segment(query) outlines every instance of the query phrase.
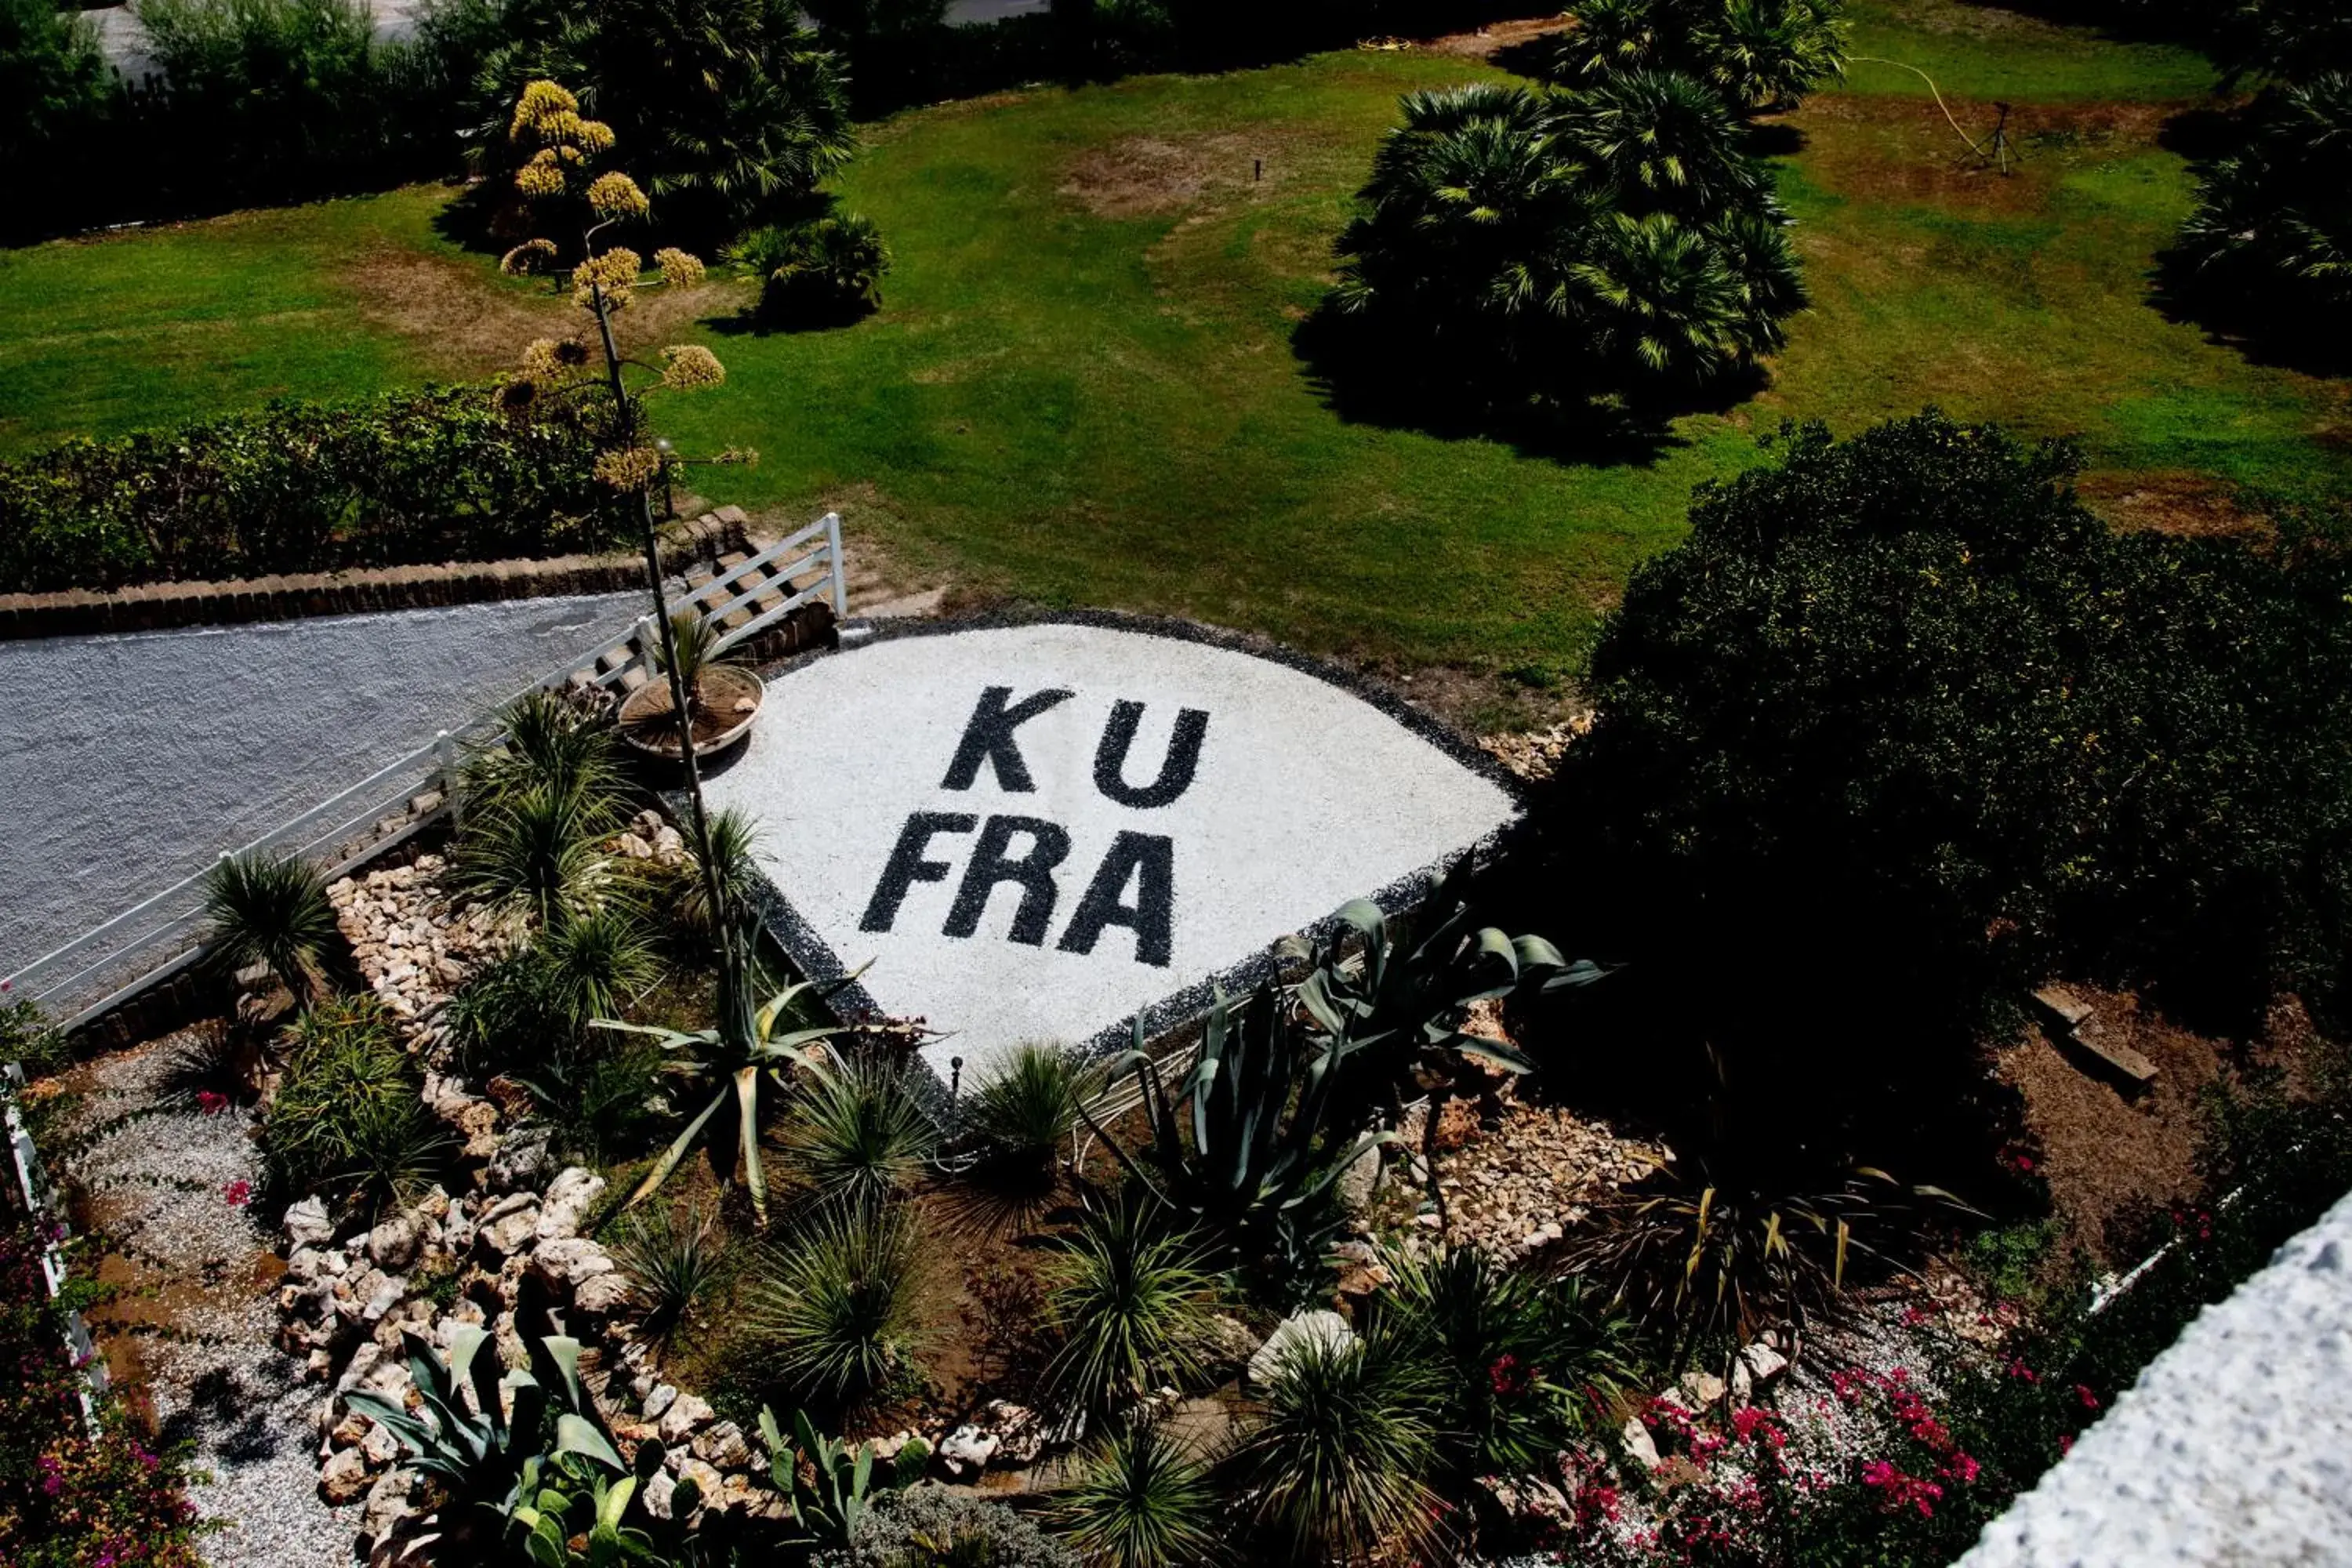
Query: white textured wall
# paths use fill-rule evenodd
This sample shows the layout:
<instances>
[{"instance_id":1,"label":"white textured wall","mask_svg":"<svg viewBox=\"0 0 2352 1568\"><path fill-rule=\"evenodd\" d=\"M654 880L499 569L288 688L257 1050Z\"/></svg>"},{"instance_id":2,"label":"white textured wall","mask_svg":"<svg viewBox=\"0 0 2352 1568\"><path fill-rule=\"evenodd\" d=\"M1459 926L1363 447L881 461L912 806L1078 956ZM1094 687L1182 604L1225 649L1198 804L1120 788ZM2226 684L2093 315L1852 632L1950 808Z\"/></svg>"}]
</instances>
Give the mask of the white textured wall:
<instances>
[{"instance_id":1,"label":"white textured wall","mask_svg":"<svg viewBox=\"0 0 2352 1568\"><path fill-rule=\"evenodd\" d=\"M497 602L409 612L111 636L0 642L0 689L8 694L0 729L0 973L5 973L421 746L627 625L646 606L643 595L620 595Z\"/></svg>"},{"instance_id":2,"label":"white textured wall","mask_svg":"<svg viewBox=\"0 0 2352 1568\"><path fill-rule=\"evenodd\" d=\"M2207 1309L2032 1490L1987 1530L1963 1568L2135 1568L2158 1564L2221 1568L2352 1564L2352 1197L2347 1197L2224 1301Z\"/></svg>"}]
</instances>

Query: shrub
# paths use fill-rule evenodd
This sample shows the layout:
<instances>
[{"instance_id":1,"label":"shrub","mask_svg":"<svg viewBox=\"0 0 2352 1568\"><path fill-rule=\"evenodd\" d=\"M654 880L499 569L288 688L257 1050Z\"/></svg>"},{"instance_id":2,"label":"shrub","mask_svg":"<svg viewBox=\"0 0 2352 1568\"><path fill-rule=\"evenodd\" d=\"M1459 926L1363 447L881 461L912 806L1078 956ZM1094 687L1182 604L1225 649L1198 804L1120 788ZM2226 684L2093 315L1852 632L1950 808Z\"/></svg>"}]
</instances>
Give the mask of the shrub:
<instances>
[{"instance_id":1,"label":"shrub","mask_svg":"<svg viewBox=\"0 0 2352 1568\"><path fill-rule=\"evenodd\" d=\"M616 802L577 786L538 784L501 796L469 816L453 849L454 885L468 898L532 919L545 933L601 910L621 889L619 870L603 845L619 825Z\"/></svg>"},{"instance_id":2,"label":"shrub","mask_svg":"<svg viewBox=\"0 0 2352 1568\"><path fill-rule=\"evenodd\" d=\"M1197 1381L1204 1367L1203 1349L1210 1336L1214 1285L1192 1240L1167 1225L1165 1210L1139 1194L1128 1193L1087 1207L1076 1229L1064 1237L1045 1271L1049 1283L1045 1316L1060 1342L1045 1376L1055 1399L1076 1412L1101 1415L1130 1405L1166 1384L1186 1386Z\"/></svg>"},{"instance_id":3,"label":"shrub","mask_svg":"<svg viewBox=\"0 0 2352 1568\"><path fill-rule=\"evenodd\" d=\"M850 1549L821 1552L812 1559L812 1568L943 1568L981 1563L990 1568L1081 1568L1076 1557L1027 1519L999 1503L935 1486L922 1485L890 1492L877 1500L857 1530Z\"/></svg>"},{"instance_id":4,"label":"shrub","mask_svg":"<svg viewBox=\"0 0 2352 1568\"><path fill-rule=\"evenodd\" d=\"M772 1250L750 1291L746 1320L760 1375L793 1403L835 1415L862 1406L908 1373L920 1324L918 1234L912 1215L900 1205L876 1208L832 1205L808 1216L800 1229Z\"/></svg>"},{"instance_id":5,"label":"shrub","mask_svg":"<svg viewBox=\"0 0 2352 1568\"><path fill-rule=\"evenodd\" d=\"M1222 1508L1205 1468L1160 1426L1141 1424L1129 1426L1097 1441L1080 1456L1077 1479L1058 1499L1052 1514L1055 1527L1090 1563L1105 1568L1197 1568L1224 1556L1219 1517Z\"/></svg>"},{"instance_id":6,"label":"shrub","mask_svg":"<svg viewBox=\"0 0 2352 1568\"><path fill-rule=\"evenodd\" d=\"M964 1127L980 1146L980 1173L988 1177L1039 1187L1050 1186L1058 1169L1064 1142L1077 1121L1080 1107L1095 1089L1097 1076L1067 1047L1046 1041L1022 1041L1003 1058L997 1069L972 1092L963 1110Z\"/></svg>"},{"instance_id":7,"label":"shrub","mask_svg":"<svg viewBox=\"0 0 2352 1568\"><path fill-rule=\"evenodd\" d=\"M69 1279L63 1300L52 1300L43 1270L39 1238L9 1210L0 1209L0 1363L11 1374L0 1383L0 1559L16 1568L102 1568L120 1562L149 1568L203 1568L198 1541L205 1532L184 1494L193 1477L181 1448L155 1446L116 1396L100 1397L96 1429L85 1429L79 1400L87 1386L67 1357L65 1308L87 1302L91 1287Z\"/></svg>"},{"instance_id":8,"label":"shrub","mask_svg":"<svg viewBox=\"0 0 2352 1568\"><path fill-rule=\"evenodd\" d=\"M836 1056L829 1066L811 1067L810 1082L793 1102L782 1127L781 1142L796 1174L819 1198L860 1206L879 1205L918 1178L934 1140L932 1125L914 1098L900 1067L870 1055Z\"/></svg>"},{"instance_id":9,"label":"shrub","mask_svg":"<svg viewBox=\"0 0 2352 1568\"><path fill-rule=\"evenodd\" d=\"M328 984L330 967L343 967L340 927L322 877L301 857L253 854L224 858L207 875L205 886L208 936L215 963L230 972L259 962L294 995L298 1005L306 1005Z\"/></svg>"},{"instance_id":10,"label":"shrub","mask_svg":"<svg viewBox=\"0 0 2352 1568\"><path fill-rule=\"evenodd\" d=\"M424 1104L415 1065L401 1043L388 1010L371 995L324 1001L289 1027L285 1037L283 1077L262 1125L262 1144L268 1182L275 1196L292 1199L316 1191L336 1204L370 1206L404 1198L433 1181L446 1155L449 1138Z\"/></svg>"},{"instance_id":11,"label":"shrub","mask_svg":"<svg viewBox=\"0 0 2352 1568\"><path fill-rule=\"evenodd\" d=\"M2352 781L2341 739L2352 731L2352 563L2324 549L2261 554L2230 542L2110 532L2066 488L2079 459L2063 444L2027 449L1995 428L1960 426L1933 412L1837 444L1818 426L1785 432L1770 465L1697 492L1688 540L1638 569L1592 659L1598 722L1559 776L1546 809L1580 910L1595 911L1660 1006L1643 1024L1659 1067L1687 1075L1701 1043L1716 1052L1727 1081L1702 1149L1751 1134L1793 1149L1842 1121L1886 1144L1976 1095L1972 1042L2053 970L2147 987L2175 1009L2243 1022L2283 986L2330 1007L2352 970ZM1837 960L1836 1008L1758 1006L1787 987L1790 941Z\"/></svg>"},{"instance_id":12,"label":"shrub","mask_svg":"<svg viewBox=\"0 0 2352 1568\"><path fill-rule=\"evenodd\" d=\"M1846 33L1838 0L1582 0L1569 10L1575 25L1556 42L1544 73L1554 82L1567 87L1592 87L1628 71L1673 71L1703 82L1730 108L1743 114L1790 109L1822 81L1843 74Z\"/></svg>"},{"instance_id":13,"label":"shrub","mask_svg":"<svg viewBox=\"0 0 2352 1568\"><path fill-rule=\"evenodd\" d=\"M762 321L780 326L830 325L854 320L880 307L881 280L890 268L891 256L875 223L856 214L824 216L790 226L771 226L750 232L729 252L730 258L763 280L758 313Z\"/></svg>"},{"instance_id":14,"label":"shrub","mask_svg":"<svg viewBox=\"0 0 2352 1568\"><path fill-rule=\"evenodd\" d=\"M1300 1562L1360 1563L1394 1552L1420 1552L1434 1544L1440 1501L1424 1482L1438 1458L1437 1392L1428 1368L1396 1337L1381 1332L1360 1340L1303 1336L1285 1357L1265 1395L1265 1410L1247 1431L1231 1461L1234 1483L1250 1498L1250 1517L1272 1547Z\"/></svg>"},{"instance_id":15,"label":"shrub","mask_svg":"<svg viewBox=\"0 0 2352 1568\"><path fill-rule=\"evenodd\" d=\"M469 747L460 770L458 795L470 812L499 809L535 788L609 804L617 812L627 786L610 719L576 704L563 692L538 688L511 702L500 714L501 734L496 742Z\"/></svg>"},{"instance_id":16,"label":"shrub","mask_svg":"<svg viewBox=\"0 0 2352 1568\"><path fill-rule=\"evenodd\" d=\"M0 589L16 592L115 587L151 581L219 578L602 550L625 537L613 495L593 480L593 433L576 415L550 413L525 424L504 418L481 389L427 389L344 406L279 400L264 410L100 441L79 438L0 466Z\"/></svg>"}]
</instances>

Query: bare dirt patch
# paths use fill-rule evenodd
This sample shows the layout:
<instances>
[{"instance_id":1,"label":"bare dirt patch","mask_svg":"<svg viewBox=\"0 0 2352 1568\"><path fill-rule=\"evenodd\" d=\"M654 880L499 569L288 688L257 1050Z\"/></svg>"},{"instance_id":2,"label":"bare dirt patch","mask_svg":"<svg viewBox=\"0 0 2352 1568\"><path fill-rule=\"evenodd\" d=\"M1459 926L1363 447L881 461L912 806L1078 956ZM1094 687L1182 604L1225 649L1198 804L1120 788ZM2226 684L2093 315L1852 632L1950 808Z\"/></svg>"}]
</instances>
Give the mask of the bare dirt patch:
<instances>
[{"instance_id":1,"label":"bare dirt patch","mask_svg":"<svg viewBox=\"0 0 2352 1568\"><path fill-rule=\"evenodd\" d=\"M2264 538L2273 531L2267 520L2243 510L2230 490L2212 477L2191 470L2116 471L2086 472L2077 482L2077 492L2090 509L2118 530L2156 531L2186 537Z\"/></svg>"},{"instance_id":2,"label":"bare dirt patch","mask_svg":"<svg viewBox=\"0 0 2352 1568\"><path fill-rule=\"evenodd\" d=\"M2137 1261L2118 1252L2137 1245L2134 1222L2155 1207L2204 1199L2196 1163L2205 1091L2218 1080L2254 1068L2283 1068L2291 1091L2312 1031L2300 1008L2289 1003L2274 1009L2263 1039L2247 1045L2193 1033L2147 1008L2137 997L2070 984L2069 988L2094 1005L2103 1030L2156 1064L2159 1074L2147 1089L2126 1093L2111 1077L2088 1069L2074 1047L2056 1043L2038 1027L2000 1053L1995 1070L2024 1098L2026 1127L2038 1146L2039 1169L2049 1184L2053 1212L2067 1226L2066 1247L2080 1246L2110 1268Z\"/></svg>"},{"instance_id":3,"label":"bare dirt patch","mask_svg":"<svg viewBox=\"0 0 2352 1568\"><path fill-rule=\"evenodd\" d=\"M473 263L408 251L377 250L361 258L347 274L369 321L416 342L448 375L464 378L485 375L514 364L524 345L539 337L572 335L584 330L587 319L556 293L526 294L497 285ZM697 320L734 310L743 289L736 280L716 279L691 289L640 289L614 322L625 353L670 341Z\"/></svg>"},{"instance_id":4,"label":"bare dirt patch","mask_svg":"<svg viewBox=\"0 0 2352 1568\"><path fill-rule=\"evenodd\" d=\"M1775 122L1804 137L1806 177L1837 195L1878 205L1930 205L1962 211L2021 213L2044 210L2075 155L2087 152L2105 155L2156 147L2166 122L2189 105L2120 101L2012 105L2004 122L1999 105L1948 97L1950 120L1930 97L1823 93ZM1995 127L2002 125L2013 149L2007 174L1989 153Z\"/></svg>"},{"instance_id":5,"label":"bare dirt patch","mask_svg":"<svg viewBox=\"0 0 2352 1568\"><path fill-rule=\"evenodd\" d=\"M1502 50L1527 44L1539 37L1567 31L1573 25L1564 16L1549 16L1496 22L1470 32L1453 34L1433 38L1418 46L1424 52L1490 60Z\"/></svg>"},{"instance_id":6,"label":"bare dirt patch","mask_svg":"<svg viewBox=\"0 0 2352 1568\"><path fill-rule=\"evenodd\" d=\"M1114 219L1129 219L1181 213L1210 197L1265 189L1282 183L1288 161L1278 154L1279 131L1253 137L1232 133L1193 137L1128 137L1108 146L1087 150L1070 163L1058 194L1076 200L1097 216Z\"/></svg>"}]
</instances>

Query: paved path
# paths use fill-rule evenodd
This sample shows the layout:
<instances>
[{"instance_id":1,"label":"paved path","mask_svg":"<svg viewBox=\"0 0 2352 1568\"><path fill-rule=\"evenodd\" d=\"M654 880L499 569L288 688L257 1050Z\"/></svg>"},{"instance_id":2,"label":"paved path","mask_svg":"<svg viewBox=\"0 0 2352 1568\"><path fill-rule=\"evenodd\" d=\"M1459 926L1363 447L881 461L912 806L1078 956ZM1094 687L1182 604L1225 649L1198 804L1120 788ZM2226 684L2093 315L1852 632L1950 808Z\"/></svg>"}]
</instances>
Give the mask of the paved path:
<instances>
[{"instance_id":1,"label":"paved path","mask_svg":"<svg viewBox=\"0 0 2352 1568\"><path fill-rule=\"evenodd\" d=\"M0 752L0 975L7 973L429 742L604 637L618 635L645 605L641 595L506 601L413 612L129 635L0 643L0 687L9 698Z\"/></svg>"},{"instance_id":2,"label":"paved path","mask_svg":"<svg viewBox=\"0 0 2352 1568\"><path fill-rule=\"evenodd\" d=\"M2235 1568L2239 1565L2339 1565L2352 1562L2352 1197L2347 1197L2225 1300L2206 1309L2037 1487L1987 1529L1961 1568Z\"/></svg>"}]
</instances>

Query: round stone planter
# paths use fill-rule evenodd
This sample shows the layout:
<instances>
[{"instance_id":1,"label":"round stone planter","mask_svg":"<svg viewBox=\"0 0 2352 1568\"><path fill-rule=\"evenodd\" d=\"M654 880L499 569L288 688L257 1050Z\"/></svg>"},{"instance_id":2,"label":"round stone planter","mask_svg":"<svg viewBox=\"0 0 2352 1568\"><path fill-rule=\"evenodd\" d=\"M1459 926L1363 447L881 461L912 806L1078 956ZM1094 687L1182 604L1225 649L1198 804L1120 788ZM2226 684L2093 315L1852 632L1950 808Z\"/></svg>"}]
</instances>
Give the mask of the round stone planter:
<instances>
[{"instance_id":1,"label":"round stone planter","mask_svg":"<svg viewBox=\"0 0 2352 1568\"><path fill-rule=\"evenodd\" d=\"M698 693L705 715L698 723L694 753L699 759L721 752L744 739L755 721L764 700L765 683L754 673L740 667L721 664L705 668L698 679ZM667 679L657 675L632 691L620 707L618 721L621 735L632 746L649 754L671 760L680 759L681 752Z\"/></svg>"}]
</instances>

